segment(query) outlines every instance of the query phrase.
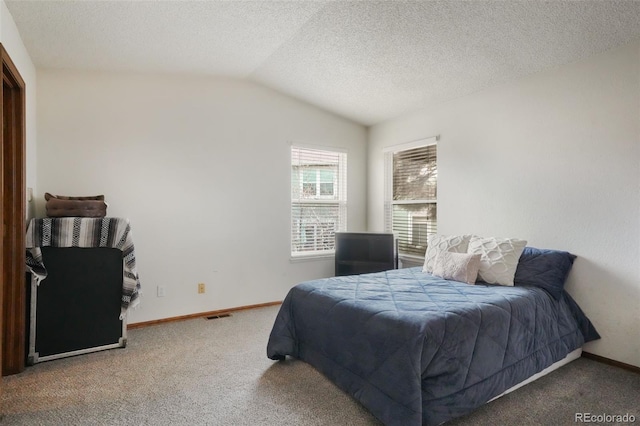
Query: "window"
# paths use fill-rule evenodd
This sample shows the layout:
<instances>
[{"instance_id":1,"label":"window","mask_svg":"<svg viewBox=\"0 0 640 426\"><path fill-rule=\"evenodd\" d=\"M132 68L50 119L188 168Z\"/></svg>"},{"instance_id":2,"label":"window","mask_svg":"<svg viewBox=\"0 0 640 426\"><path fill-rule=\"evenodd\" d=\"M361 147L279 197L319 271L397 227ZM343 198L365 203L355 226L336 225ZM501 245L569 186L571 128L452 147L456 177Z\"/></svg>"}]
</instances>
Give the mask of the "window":
<instances>
[{"instance_id":1,"label":"window","mask_svg":"<svg viewBox=\"0 0 640 426\"><path fill-rule=\"evenodd\" d=\"M323 167L319 167L306 169L302 169L302 190L304 195L308 197L321 197L331 199L334 195L334 188L336 184L336 170L329 167L337 168L337 166L325 166Z\"/></svg>"},{"instance_id":2,"label":"window","mask_svg":"<svg viewBox=\"0 0 640 426\"><path fill-rule=\"evenodd\" d=\"M395 233L398 240L398 251L400 255L409 256L424 257L426 249L427 235L437 233L437 138L430 138L385 151L385 166L387 183L385 197L385 225L386 231Z\"/></svg>"},{"instance_id":3,"label":"window","mask_svg":"<svg viewBox=\"0 0 640 426\"><path fill-rule=\"evenodd\" d=\"M314 149L291 146L291 254L295 257L314 256L334 253L335 243L335 232L346 231L346 221L347 205L346 182L347 154L343 152Z\"/></svg>"}]
</instances>

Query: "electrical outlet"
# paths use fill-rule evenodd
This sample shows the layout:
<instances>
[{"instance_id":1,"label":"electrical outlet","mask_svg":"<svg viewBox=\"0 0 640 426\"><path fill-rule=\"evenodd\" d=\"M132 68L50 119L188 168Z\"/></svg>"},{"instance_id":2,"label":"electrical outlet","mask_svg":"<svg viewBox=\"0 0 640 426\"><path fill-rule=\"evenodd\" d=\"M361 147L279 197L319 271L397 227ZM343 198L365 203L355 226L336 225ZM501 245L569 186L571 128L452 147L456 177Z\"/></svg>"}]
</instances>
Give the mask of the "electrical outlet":
<instances>
[{"instance_id":1,"label":"electrical outlet","mask_svg":"<svg viewBox=\"0 0 640 426\"><path fill-rule=\"evenodd\" d=\"M201 294L205 293L205 283L199 283L198 286L198 293Z\"/></svg>"},{"instance_id":2,"label":"electrical outlet","mask_svg":"<svg viewBox=\"0 0 640 426\"><path fill-rule=\"evenodd\" d=\"M165 287L163 286L158 286L157 289L157 297L164 297L165 295Z\"/></svg>"}]
</instances>

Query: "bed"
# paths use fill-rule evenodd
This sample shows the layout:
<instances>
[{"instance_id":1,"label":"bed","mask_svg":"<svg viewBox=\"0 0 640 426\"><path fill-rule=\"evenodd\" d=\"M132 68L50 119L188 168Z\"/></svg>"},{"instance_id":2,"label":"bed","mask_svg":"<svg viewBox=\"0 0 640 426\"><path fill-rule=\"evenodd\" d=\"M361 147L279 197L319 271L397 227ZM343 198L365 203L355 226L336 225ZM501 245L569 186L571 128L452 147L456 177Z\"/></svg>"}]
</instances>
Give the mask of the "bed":
<instances>
[{"instance_id":1,"label":"bed","mask_svg":"<svg viewBox=\"0 0 640 426\"><path fill-rule=\"evenodd\" d=\"M478 283L474 285L438 278L415 267L377 273L315 280L302 283L291 289L279 310L267 346L267 357L278 361L290 356L309 363L357 400L386 425L404 425L439 424L468 413L556 363L574 358L585 342L599 337L593 326L573 299L563 290L555 298L545 289L534 286L506 286Z\"/></svg>"}]
</instances>

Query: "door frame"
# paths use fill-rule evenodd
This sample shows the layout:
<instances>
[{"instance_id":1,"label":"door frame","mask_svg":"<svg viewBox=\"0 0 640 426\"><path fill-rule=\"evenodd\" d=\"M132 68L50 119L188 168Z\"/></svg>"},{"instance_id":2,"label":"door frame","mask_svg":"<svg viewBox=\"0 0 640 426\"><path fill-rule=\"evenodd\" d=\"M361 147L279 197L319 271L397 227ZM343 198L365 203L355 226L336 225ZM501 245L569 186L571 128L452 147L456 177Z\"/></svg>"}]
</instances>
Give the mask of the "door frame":
<instances>
[{"instance_id":1,"label":"door frame","mask_svg":"<svg viewBox=\"0 0 640 426\"><path fill-rule=\"evenodd\" d=\"M26 261L25 241L26 221L26 121L25 116L26 110L25 83L1 42L0 45L0 58L2 65L2 78L0 112L2 117L0 137L2 141L2 181L1 185L2 197L2 213L4 228L0 233L2 258L0 288L2 294L0 306L0 335L2 375L16 374L24 370L26 357Z\"/></svg>"}]
</instances>

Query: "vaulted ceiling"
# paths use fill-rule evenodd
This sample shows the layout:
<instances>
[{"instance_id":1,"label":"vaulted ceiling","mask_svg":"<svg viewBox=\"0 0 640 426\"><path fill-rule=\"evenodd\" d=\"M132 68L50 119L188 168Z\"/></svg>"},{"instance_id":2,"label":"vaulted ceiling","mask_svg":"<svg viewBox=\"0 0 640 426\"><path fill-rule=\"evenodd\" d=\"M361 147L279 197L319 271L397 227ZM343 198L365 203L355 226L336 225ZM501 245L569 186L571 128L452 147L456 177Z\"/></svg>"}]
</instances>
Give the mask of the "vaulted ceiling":
<instances>
[{"instance_id":1,"label":"vaulted ceiling","mask_svg":"<svg viewBox=\"0 0 640 426\"><path fill-rule=\"evenodd\" d=\"M182 73L228 76L257 82L363 124L371 125L417 109L426 107L596 54L640 39L640 1L262 1L7 1L7 6L37 68Z\"/></svg>"}]
</instances>

